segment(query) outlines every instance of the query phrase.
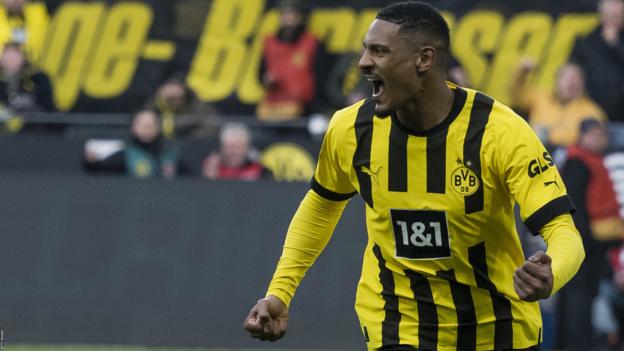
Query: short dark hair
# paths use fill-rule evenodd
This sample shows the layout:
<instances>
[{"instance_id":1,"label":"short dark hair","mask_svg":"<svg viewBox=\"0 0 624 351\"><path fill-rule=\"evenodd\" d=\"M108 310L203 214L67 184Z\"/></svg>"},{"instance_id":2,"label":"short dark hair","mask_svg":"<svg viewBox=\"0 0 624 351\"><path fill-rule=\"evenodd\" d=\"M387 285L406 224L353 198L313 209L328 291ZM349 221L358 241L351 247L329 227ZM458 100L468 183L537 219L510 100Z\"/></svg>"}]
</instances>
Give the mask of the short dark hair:
<instances>
[{"instance_id":1,"label":"short dark hair","mask_svg":"<svg viewBox=\"0 0 624 351\"><path fill-rule=\"evenodd\" d=\"M579 125L579 131L581 135L586 133L596 128L603 128L606 126L601 121L594 117L590 116L588 116L581 121Z\"/></svg>"},{"instance_id":2,"label":"short dark hair","mask_svg":"<svg viewBox=\"0 0 624 351\"><path fill-rule=\"evenodd\" d=\"M414 32L423 33L429 35L435 40L439 41L443 49L448 51L450 40L449 30L448 25L438 10L426 3L417 1L401 1L387 6L381 9L377 15L377 19L400 25L400 32Z\"/></svg>"}]
</instances>

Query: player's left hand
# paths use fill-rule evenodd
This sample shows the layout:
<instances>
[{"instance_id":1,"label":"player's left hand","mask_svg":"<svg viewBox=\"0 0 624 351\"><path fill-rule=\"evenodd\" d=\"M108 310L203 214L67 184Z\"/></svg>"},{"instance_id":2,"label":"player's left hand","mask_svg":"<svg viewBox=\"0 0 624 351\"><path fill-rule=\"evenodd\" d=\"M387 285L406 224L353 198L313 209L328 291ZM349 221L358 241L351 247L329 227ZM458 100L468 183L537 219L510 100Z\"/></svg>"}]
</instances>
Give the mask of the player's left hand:
<instances>
[{"instance_id":1,"label":"player's left hand","mask_svg":"<svg viewBox=\"0 0 624 351\"><path fill-rule=\"evenodd\" d=\"M541 250L534 254L520 267L515 271L513 279L515 290L521 300L532 302L549 297L553 286L553 277L551 265L552 261L551 257Z\"/></svg>"}]
</instances>

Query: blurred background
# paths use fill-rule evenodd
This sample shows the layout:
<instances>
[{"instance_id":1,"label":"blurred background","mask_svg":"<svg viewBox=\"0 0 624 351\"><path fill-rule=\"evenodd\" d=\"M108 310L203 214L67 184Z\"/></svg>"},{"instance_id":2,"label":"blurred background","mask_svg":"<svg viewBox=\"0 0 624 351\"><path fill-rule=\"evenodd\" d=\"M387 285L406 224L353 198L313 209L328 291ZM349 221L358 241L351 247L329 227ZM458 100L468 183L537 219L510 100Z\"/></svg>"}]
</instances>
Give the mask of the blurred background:
<instances>
[{"instance_id":1,"label":"blurred background","mask_svg":"<svg viewBox=\"0 0 624 351\"><path fill-rule=\"evenodd\" d=\"M357 196L347 208L331 242L303 282L292 305L289 335L278 344L263 344L248 337L241 327L248 310L264 293L276 263L290 218L309 187L322 137L333 112L370 95L371 87L362 78L357 65L362 39L378 9L393 1L369 0L228 0L50 1L3 0L0 13L0 349L34 351L68 347L78 350L139 347L200 348L330 349L359 350L366 347L352 306L366 237L363 201ZM544 350L620 350L624 338L624 257L621 253L624 174L624 0L523 1L519 0L449 0L432 2L443 12L451 28L452 58L448 64L448 80L463 86L478 89L511 106L532 125L552 154L580 211L576 219L586 247L587 259L577 278L559 294L542 303ZM545 245L517 225L527 256Z\"/></svg>"}]
</instances>

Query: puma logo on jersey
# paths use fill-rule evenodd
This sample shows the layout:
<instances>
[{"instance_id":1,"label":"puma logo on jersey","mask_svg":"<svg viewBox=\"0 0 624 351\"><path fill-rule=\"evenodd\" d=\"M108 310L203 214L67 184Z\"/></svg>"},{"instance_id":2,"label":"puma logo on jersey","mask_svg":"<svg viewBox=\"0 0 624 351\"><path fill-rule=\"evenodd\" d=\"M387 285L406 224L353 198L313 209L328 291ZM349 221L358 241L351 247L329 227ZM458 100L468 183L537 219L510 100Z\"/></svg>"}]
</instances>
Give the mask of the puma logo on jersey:
<instances>
[{"instance_id":1,"label":"puma logo on jersey","mask_svg":"<svg viewBox=\"0 0 624 351\"><path fill-rule=\"evenodd\" d=\"M370 176L374 181L377 186L379 186L380 185L379 178L378 178L380 173L383 169L384 168L380 166L375 172L373 172L368 168L364 166L361 166L360 171Z\"/></svg>"},{"instance_id":2,"label":"puma logo on jersey","mask_svg":"<svg viewBox=\"0 0 624 351\"><path fill-rule=\"evenodd\" d=\"M544 182L544 187L546 187L552 184L555 184L556 187L559 188L559 186L556 180L552 180L554 181L550 181Z\"/></svg>"},{"instance_id":3,"label":"puma logo on jersey","mask_svg":"<svg viewBox=\"0 0 624 351\"><path fill-rule=\"evenodd\" d=\"M558 188L558 185L556 181L546 181L548 182L544 182L544 186L546 187L552 184L555 184Z\"/></svg>"}]
</instances>

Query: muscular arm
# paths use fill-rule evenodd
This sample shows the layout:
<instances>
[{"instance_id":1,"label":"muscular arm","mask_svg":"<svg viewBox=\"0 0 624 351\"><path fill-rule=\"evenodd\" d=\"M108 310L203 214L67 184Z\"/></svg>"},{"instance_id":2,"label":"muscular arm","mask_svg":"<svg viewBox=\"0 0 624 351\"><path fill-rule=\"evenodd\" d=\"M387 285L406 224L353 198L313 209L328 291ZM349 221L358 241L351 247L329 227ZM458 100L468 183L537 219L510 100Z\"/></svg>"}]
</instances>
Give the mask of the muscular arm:
<instances>
[{"instance_id":1,"label":"muscular arm","mask_svg":"<svg viewBox=\"0 0 624 351\"><path fill-rule=\"evenodd\" d=\"M313 264L328 242L339 219L348 201L332 201L320 196L315 191L310 190L301 203L290 224L285 241L282 254L266 295L272 295L277 297L288 306L300 282L308 268Z\"/></svg>"}]
</instances>

